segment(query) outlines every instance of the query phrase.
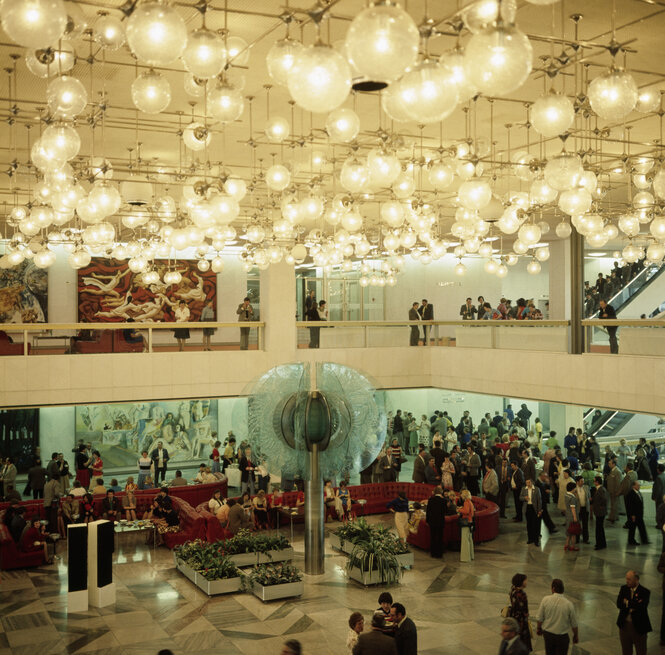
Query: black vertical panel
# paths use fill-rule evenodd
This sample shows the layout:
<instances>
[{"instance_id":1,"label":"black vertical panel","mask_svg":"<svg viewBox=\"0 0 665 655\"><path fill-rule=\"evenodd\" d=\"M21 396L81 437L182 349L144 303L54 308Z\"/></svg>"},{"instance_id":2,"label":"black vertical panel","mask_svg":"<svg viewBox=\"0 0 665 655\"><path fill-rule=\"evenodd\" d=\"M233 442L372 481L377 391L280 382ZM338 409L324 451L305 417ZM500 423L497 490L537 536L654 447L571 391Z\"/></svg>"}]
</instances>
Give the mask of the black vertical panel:
<instances>
[{"instance_id":1,"label":"black vertical panel","mask_svg":"<svg viewBox=\"0 0 665 655\"><path fill-rule=\"evenodd\" d=\"M72 592L86 590L88 586L87 581L88 574L87 543L87 525L82 525L68 528L68 591Z\"/></svg>"},{"instance_id":2,"label":"black vertical panel","mask_svg":"<svg viewBox=\"0 0 665 655\"><path fill-rule=\"evenodd\" d=\"M100 588L112 583L112 559L114 547L114 525L111 521L98 524L97 531L98 536L97 545L97 584Z\"/></svg>"}]
</instances>

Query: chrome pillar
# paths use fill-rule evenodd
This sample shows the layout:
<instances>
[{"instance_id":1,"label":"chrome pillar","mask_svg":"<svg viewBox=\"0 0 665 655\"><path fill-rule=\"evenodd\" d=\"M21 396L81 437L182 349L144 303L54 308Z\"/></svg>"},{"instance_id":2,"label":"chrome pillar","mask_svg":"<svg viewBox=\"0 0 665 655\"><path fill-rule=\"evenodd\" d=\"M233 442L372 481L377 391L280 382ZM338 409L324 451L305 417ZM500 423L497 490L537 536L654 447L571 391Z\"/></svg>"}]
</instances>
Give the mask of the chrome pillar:
<instances>
[{"instance_id":1,"label":"chrome pillar","mask_svg":"<svg viewBox=\"0 0 665 655\"><path fill-rule=\"evenodd\" d=\"M312 443L312 449L309 455L309 476L305 483L305 573L312 575L323 574L325 570L324 561L324 521L323 498L323 486L319 466L319 454L317 445Z\"/></svg>"},{"instance_id":2,"label":"chrome pillar","mask_svg":"<svg viewBox=\"0 0 665 655\"><path fill-rule=\"evenodd\" d=\"M584 262L584 244L582 236L574 228L570 237L570 300L571 304L570 311L570 354L581 354L584 350L584 329L581 323L583 315Z\"/></svg>"}]
</instances>

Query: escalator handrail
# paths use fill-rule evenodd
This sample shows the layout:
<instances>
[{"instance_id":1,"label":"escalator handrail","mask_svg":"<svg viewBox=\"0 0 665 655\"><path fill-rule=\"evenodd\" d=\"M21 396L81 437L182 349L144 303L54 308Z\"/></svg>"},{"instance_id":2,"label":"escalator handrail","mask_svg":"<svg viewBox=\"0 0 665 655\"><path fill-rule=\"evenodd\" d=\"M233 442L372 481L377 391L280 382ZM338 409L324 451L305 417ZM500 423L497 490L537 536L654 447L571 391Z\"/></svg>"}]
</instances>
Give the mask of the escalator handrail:
<instances>
[{"instance_id":1,"label":"escalator handrail","mask_svg":"<svg viewBox=\"0 0 665 655\"><path fill-rule=\"evenodd\" d=\"M617 314L628 301L633 299L649 284L665 270L665 267L653 264L649 264L643 268L640 272L618 291L608 300L608 304L612 306ZM613 301L629 289L638 279L641 283L620 305L614 306ZM647 279L645 278L653 268L657 269L653 275ZM588 318L598 318L599 314L598 310Z\"/></svg>"}]
</instances>

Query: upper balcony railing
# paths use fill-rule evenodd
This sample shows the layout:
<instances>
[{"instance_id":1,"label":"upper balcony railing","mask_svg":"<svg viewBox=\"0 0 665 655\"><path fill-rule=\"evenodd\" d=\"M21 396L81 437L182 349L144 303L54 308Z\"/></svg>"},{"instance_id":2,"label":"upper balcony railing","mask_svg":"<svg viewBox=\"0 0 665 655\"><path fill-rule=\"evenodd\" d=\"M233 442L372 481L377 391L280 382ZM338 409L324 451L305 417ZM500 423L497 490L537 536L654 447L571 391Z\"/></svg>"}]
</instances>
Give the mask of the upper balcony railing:
<instances>
[{"instance_id":1,"label":"upper balcony railing","mask_svg":"<svg viewBox=\"0 0 665 655\"><path fill-rule=\"evenodd\" d=\"M173 330L189 330L183 346L185 350L237 350L246 345L246 349L263 350L265 323L260 321L246 322L160 322L100 323L0 324L0 355L75 354L128 352L153 352L177 350L180 346ZM203 329L211 329L215 331L209 338L209 344L204 338ZM241 330L248 330L246 340Z\"/></svg>"},{"instance_id":2,"label":"upper balcony railing","mask_svg":"<svg viewBox=\"0 0 665 655\"><path fill-rule=\"evenodd\" d=\"M114 323L0 324L0 355L80 354L128 352L165 352L178 350L180 345L173 330L188 329L190 337L183 342L184 350L260 350L264 350L266 322L254 322ZM428 346L538 351L568 353L571 326L568 320L498 321L408 321L296 321L297 348L319 348L323 349ZM582 322L586 338L585 352L609 352L608 328L618 328L619 354L656 356L665 357L665 321L655 319L633 320L609 320L587 319ZM206 342L203 329L215 330Z\"/></svg>"}]
</instances>

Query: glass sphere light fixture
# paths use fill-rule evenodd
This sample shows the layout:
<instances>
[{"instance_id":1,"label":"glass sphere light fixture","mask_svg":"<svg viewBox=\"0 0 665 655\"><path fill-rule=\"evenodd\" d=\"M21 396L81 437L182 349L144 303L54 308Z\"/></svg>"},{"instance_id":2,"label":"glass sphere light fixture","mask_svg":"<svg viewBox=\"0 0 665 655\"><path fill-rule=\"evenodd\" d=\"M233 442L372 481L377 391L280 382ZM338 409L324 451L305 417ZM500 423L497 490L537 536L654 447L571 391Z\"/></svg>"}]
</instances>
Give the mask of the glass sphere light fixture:
<instances>
[{"instance_id":1,"label":"glass sphere light fixture","mask_svg":"<svg viewBox=\"0 0 665 655\"><path fill-rule=\"evenodd\" d=\"M277 164L268 168L265 175L266 184L272 191L282 191L289 186L291 177L289 170L284 165Z\"/></svg>"},{"instance_id":2,"label":"glass sphere light fixture","mask_svg":"<svg viewBox=\"0 0 665 655\"><path fill-rule=\"evenodd\" d=\"M591 107L596 114L607 121L619 121L626 117L636 106L639 95L637 86L632 76L627 72L611 68L609 71L593 80L589 85L587 93Z\"/></svg>"},{"instance_id":3,"label":"glass sphere light fixture","mask_svg":"<svg viewBox=\"0 0 665 655\"><path fill-rule=\"evenodd\" d=\"M176 10L165 2L155 0L138 4L127 21L126 30L126 36L130 49L140 62L144 62L152 66L167 66L180 57L187 44L187 32L184 20Z\"/></svg>"},{"instance_id":4,"label":"glass sphere light fixture","mask_svg":"<svg viewBox=\"0 0 665 655\"><path fill-rule=\"evenodd\" d=\"M211 144L212 135L208 129L201 123L197 122L191 122L183 131L183 141L188 148L195 151L201 151Z\"/></svg>"},{"instance_id":5,"label":"glass sphere light fixture","mask_svg":"<svg viewBox=\"0 0 665 655\"><path fill-rule=\"evenodd\" d=\"M566 132L572 125L574 121L575 115L573 104L567 96L551 93L540 97L531 108L530 118L534 128L538 133L547 138L557 136Z\"/></svg>"},{"instance_id":6,"label":"glass sphere light fixture","mask_svg":"<svg viewBox=\"0 0 665 655\"><path fill-rule=\"evenodd\" d=\"M244 108L244 99L239 90L225 81L221 81L218 85L211 89L208 94L208 109L213 117L222 122L232 122L238 119L242 115Z\"/></svg>"},{"instance_id":7,"label":"glass sphere light fixture","mask_svg":"<svg viewBox=\"0 0 665 655\"><path fill-rule=\"evenodd\" d=\"M77 79L70 76L64 75L54 79L48 84L46 93L47 102L53 118L65 120L71 120L80 114L86 107L88 98L86 90L83 84Z\"/></svg>"},{"instance_id":8,"label":"glass sphere light fixture","mask_svg":"<svg viewBox=\"0 0 665 655\"><path fill-rule=\"evenodd\" d=\"M285 118L277 117L270 117L266 123L265 130L266 136L271 143L281 143L290 135L290 127L288 122Z\"/></svg>"},{"instance_id":9,"label":"glass sphere light fixture","mask_svg":"<svg viewBox=\"0 0 665 655\"><path fill-rule=\"evenodd\" d=\"M112 15L108 14L100 17L95 24L93 32L93 37L96 43L105 49L112 51L119 49L125 42L125 33L123 21Z\"/></svg>"},{"instance_id":10,"label":"glass sphere light fixture","mask_svg":"<svg viewBox=\"0 0 665 655\"><path fill-rule=\"evenodd\" d=\"M171 89L168 80L161 74L151 69L135 79L131 87L131 94L134 105L141 111L148 114L156 114L165 110L171 102Z\"/></svg>"},{"instance_id":11,"label":"glass sphere light fixture","mask_svg":"<svg viewBox=\"0 0 665 655\"><path fill-rule=\"evenodd\" d=\"M191 33L188 38L186 47L182 53L182 61L186 69L199 79L209 79L219 74L222 70L226 62L226 51L223 40L219 35L205 28L201 28Z\"/></svg>"},{"instance_id":12,"label":"glass sphere light fixture","mask_svg":"<svg viewBox=\"0 0 665 655\"><path fill-rule=\"evenodd\" d=\"M360 131L360 120L356 112L351 109L342 107L333 111L328 116L326 122L326 129L331 139L347 143L354 140Z\"/></svg>"},{"instance_id":13,"label":"glass sphere light fixture","mask_svg":"<svg viewBox=\"0 0 665 655\"><path fill-rule=\"evenodd\" d=\"M60 75L69 71L74 67L76 58L74 48L70 42L64 39L59 42L57 47L46 49L41 49L30 51L26 56L26 65L30 72L39 77L44 78Z\"/></svg>"},{"instance_id":14,"label":"glass sphere light fixture","mask_svg":"<svg viewBox=\"0 0 665 655\"><path fill-rule=\"evenodd\" d=\"M64 34L67 24L67 13L64 2L60 0L3 0L0 9L0 16L3 29L10 38L20 45L30 48L46 48L55 44Z\"/></svg>"},{"instance_id":15,"label":"glass sphere light fixture","mask_svg":"<svg viewBox=\"0 0 665 655\"><path fill-rule=\"evenodd\" d=\"M317 43L302 50L296 57L288 75L288 88L291 95L296 104L306 110L316 113L324 113L332 111L341 105L348 96L351 86L351 69L342 55L331 47L321 43Z\"/></svg>"},{"instance_id":16,"label":"glass sphere light fixture","mask_svg":"<svg viewBox=\"0 0 665 655\"><path fill-rule=\"evenodd\" d=\"M347 32L345 42L345 50L353 66L361 75L372 81L388 83L398 78L406 69L415 64L418 54L420 36L418 28L409 14L402 9L399 5L384 1L375 2L355 16Z\"/></svg>"},{"instance_id":17,"label":"glass sphere light fixture","mask_svg":"<svg viewBox=\"0 0 665 655\"><path fill-rule=\"evenodd\" d=\"M494 96L505 96L519 88L527 80L532 68L533 51L529 38L513 25L508 25L501 22L486 28L471 38L466 47L465 56L466 67L472 83L483 93Z\"/></svg>"}]
</instances>

